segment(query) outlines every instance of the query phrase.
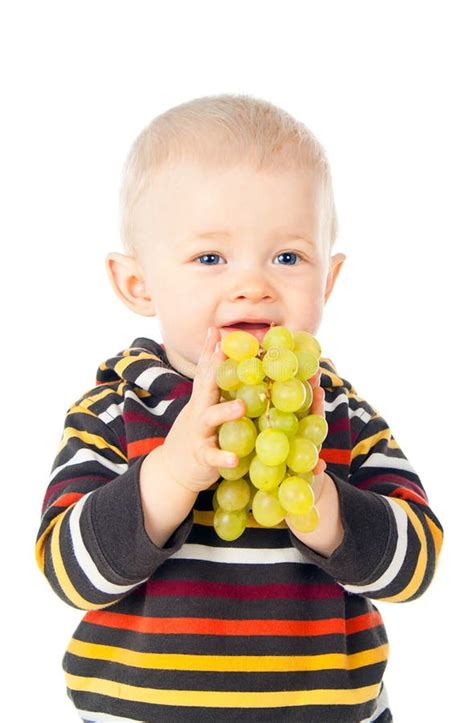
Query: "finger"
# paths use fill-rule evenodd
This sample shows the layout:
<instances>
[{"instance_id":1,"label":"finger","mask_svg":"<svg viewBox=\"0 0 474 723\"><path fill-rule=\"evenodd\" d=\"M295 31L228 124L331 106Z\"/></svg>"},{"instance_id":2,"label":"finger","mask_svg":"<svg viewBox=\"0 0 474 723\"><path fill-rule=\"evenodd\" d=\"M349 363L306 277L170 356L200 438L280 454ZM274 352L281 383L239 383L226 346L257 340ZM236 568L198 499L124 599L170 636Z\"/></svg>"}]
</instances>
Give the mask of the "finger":
<instances>
[{"instance_id":1,"label":"finger","mask_svg":"<svg viewBox=\"0 0 474 723\"><path fill-rule=\"evenodd\" d=\"M220 330L216 327L210 327L209 332L204 342L197 365L193 385L192 397L194 402L203 410L219 401L220 397L220 391L217 385L216 378L216 372L219 365L226 357L221 350L216 350L216 346L220 339Z\"/></svg>"},{"instance_id":2,"label":"finger","mask_svg":"<svg viewBox=\"0 0 474 723\"><path fill-rule=\"evenodd\" d=\"M313 401L311 407L311 413L316 414L321 416L325 416L324 405L325 395L324 388L317 386L313 391Z\"/></svg>"},{"instance_id":3,"label":"finger","mask_svg":"<svg viewBox=\"0 0 474 723\"><path fill-rule=\"evenodd\" d=\"M314 388L315 388L320 385L321 373L321 369L319 366L318 370L315 375L311 376L308 380L312 386Z\"/></svg>"},{"instance_id":4,"label":"finger","mask_svg":"<svg viewBox=\"0 0 474 723\"><path fill-rule=\"evenodd\" d=\"M217 403L211 406L206 409L201 418L201 422L204 429L213 430L224 422L240 418L246 414L246 406L243 400L236 399L236 400Z\"/></svg>"},{"instance_id":5,"label":"finger","mask_svg":"<svg viewBox=\"0 0 474 723\"><path fill-rule=\"evenodd\" d=\"M317 476L323 473L327 467L326 462L322 459L320 457L316 465L313 469L312 472L313 476Z\"/></svg>"},{"instance_id":6,"label":"finger","mask_svg":"<svg viewBox=\"0 0 474 723\"><path fill-rule=\"evenodd\" d=\"M222 450L214 446L206 446L203 451L203 460L206 465L210 467L225 467L223 468L235 467L239 463L240 459L236 454L228 451Z\"/></svg>"}]
</instances>

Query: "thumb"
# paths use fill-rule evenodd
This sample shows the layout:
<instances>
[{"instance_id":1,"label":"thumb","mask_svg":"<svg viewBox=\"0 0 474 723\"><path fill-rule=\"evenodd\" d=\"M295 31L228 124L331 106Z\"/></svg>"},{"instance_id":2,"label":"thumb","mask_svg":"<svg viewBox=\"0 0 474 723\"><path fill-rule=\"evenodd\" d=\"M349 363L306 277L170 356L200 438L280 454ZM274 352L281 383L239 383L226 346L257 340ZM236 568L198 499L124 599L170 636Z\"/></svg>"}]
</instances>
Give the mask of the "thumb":
<instances>
[{"instance_id":1,"label":"thumb","mask_svg":"<svg viewBox=\"0 0 474 723\"><path fill-rule=\"evenodd\" d=\"M209 330L203 345L196 369L193 385L192 397L203 410L213 404L217 403L220 398L220 392L216 380L216 372L219 365L225 359L225 355L220 348L217 348L217 344L220 343L221 333L217 327L211 326Z\"/></svg>"}]
</instances>

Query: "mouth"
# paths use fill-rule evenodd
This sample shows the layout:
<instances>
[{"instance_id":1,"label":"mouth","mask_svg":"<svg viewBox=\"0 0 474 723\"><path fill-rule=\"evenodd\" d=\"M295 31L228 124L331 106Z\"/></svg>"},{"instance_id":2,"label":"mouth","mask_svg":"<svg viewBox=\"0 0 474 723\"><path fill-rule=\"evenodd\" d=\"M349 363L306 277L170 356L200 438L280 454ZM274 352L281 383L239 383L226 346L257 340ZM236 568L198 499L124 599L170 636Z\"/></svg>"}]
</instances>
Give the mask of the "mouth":
<instances>
[{"instance_id":1,"label":"mouth","mask_svg":"<svg viewBox=\"0 0 474 723\"><path fill-rule=\"evenodd\" d=\"M243 321L239 322L235 322L230 325L222 327L223 329L234 330L238 329L248 331L263 329L268 329L270 326L270 324L266 322L248 322Z\"/></svg>"},{"instance_id":2,"label":"mouth","mask_svg":"<svg viewBox=\"0 0 474 723\"><path fill-rule=\"evenodd\" d=\"M275 325L275 322L265 321L235 321L229 325L221 327L222 336L223 336L232 331L241 330L251 334L257 338L260 343L271 326L271 325Z\"/></svg>"}]
</instances>

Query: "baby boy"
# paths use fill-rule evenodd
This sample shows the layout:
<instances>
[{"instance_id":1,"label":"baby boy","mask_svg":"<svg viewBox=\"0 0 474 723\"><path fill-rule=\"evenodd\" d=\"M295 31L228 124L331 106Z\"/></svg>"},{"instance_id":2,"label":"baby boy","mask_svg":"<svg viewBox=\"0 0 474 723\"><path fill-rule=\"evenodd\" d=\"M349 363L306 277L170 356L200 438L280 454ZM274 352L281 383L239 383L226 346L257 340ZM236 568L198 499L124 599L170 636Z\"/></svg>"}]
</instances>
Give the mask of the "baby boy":
<instances>
[{"instance_id":1,"label":"baby boy","mask_svg":"<svg viewBox=\"0 0 474 723\"><path fill-rule=\"evenodd\" d=\"M214 373L224 358L219 342L232 329L245 329L261 340L271 323L317 335L325 305L345 260L344 254L330 255L338 232L330 172L324 150L305 126L271 103L246 96L223 95L199 98L171 109L151 122L134 142L126 164L122 189L122 238L126 253L108 253L105 267L116 295L135 313L158 318L163 344L143 336L99 366L94 385L69 407L61 443L48 480L37 544L37 563L56 593L68 604L87 611L72 638L63 661L67 691L82 719L89 721L311 721L384 722L393 720L383 676L388 660L388 642L382 618L372 599L400 602L417 598L429 587L438 561L444 533L417 475L394 438L386 422L324 356L312 381L314 392L312 412L326 416L328 430L312 480L321 522L313 533L297 532L287 520L275 528L263 528L252 517L242 537L226 543L212 529L212 496L223 468L237 465L239 458L217 447L218 425L246 414L244 401L222 401Z\"/></svg>"}]
</instances>

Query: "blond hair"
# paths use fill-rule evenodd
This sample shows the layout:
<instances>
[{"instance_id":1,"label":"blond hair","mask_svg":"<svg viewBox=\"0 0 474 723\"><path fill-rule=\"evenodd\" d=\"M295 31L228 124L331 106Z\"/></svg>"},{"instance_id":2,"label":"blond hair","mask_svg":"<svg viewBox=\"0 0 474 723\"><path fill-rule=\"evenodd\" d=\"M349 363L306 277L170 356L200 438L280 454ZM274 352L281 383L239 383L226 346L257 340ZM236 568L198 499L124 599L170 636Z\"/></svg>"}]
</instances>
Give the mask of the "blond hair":
<instances>
[{"instance_id":1,"label":"blond hair","mask_svg":"<svg viewBox=\"0 0 474 723\"><path fill-rule=\"evenodd\" d=\"M297 170L313 172L319 180L320 232L324 246L329 253L337 237L338 225L329 164L323 147L307 127L288 113L270 102L247 95L223 94L199 97L171 108L154 118L141 132L131 146L123 168L120 192L120 236L126 253L135 256L136 242L134 210L138 201L147 190L157 171L166 164L190 160L208 167L229 167L248 162L257 170Z\"/></svg>"}]
</instances>

